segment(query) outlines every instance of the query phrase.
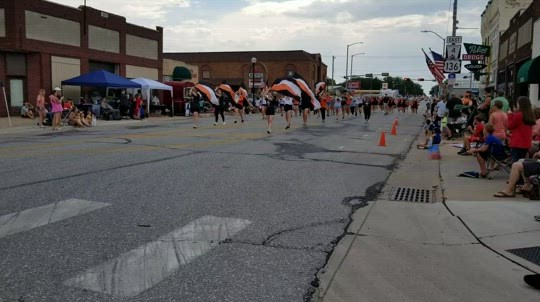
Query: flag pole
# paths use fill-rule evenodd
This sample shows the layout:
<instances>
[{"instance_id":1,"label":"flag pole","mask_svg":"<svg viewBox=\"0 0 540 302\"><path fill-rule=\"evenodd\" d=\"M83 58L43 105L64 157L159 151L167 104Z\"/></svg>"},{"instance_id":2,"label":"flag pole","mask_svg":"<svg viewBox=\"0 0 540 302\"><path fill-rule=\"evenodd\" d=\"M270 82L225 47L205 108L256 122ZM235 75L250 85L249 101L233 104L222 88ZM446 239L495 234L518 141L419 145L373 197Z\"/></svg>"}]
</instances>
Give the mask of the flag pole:
<instances>
[{"instance_id":1,"label":"flag pole","mask_svg":"<svg viewBox=\"0 0 540 302\"><path fill-rule=\"evenodd\" d=\"M1 80L0 82L0 86L2 87L4 99L6 107L6 110L8 118L9 126L11 129L12 125L10 117L10 113L8 104L5 90L5 86L3 82Z\"/></svg>"}]
</instances>

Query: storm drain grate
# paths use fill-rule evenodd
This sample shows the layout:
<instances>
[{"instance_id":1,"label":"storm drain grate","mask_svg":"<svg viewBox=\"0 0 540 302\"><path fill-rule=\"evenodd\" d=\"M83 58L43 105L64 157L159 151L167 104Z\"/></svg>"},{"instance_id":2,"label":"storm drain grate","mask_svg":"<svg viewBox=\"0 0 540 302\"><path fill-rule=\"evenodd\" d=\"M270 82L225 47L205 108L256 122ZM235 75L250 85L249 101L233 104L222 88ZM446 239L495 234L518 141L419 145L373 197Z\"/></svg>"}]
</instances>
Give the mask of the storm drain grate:
<instances>
[{"instance_id":1,"label":"storm drain grate","mask_svg":"<svg viewBox=\"0 0 540 302\"><path fill-rule=\"evenodd\" d=\"M525 259L528 261L540 266L540 246L537 246L533 247L523 248L507 250L509 252L515 255Z\"/></svg>"},{"instance_id":2,"label":"storm drain grate","mask_svg":"<svg viewBox=\"0 0 540 302\"><path fill-rule=\"evenodd\" d=\"M433 199L433 194L432 190L424 189L413 188L403 187L393 187L390 193L390 200L397 201L401 201L419 203L431 203Z\"/></svg>"}]
</instances>

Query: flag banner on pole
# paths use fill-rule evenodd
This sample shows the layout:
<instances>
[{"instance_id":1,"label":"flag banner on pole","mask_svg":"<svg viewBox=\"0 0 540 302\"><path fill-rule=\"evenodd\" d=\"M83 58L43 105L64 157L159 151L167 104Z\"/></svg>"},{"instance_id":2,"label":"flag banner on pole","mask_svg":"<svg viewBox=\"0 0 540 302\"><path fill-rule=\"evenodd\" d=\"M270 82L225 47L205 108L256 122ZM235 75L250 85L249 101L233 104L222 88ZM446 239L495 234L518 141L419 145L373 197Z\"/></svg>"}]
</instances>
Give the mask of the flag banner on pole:
<instances>
[{"instance_id":1,"label":"flag banner on pole","mask_svg":"<svg viewBox=\"0 0 540 302\"><path fill-rule=\"evenodd\" d=\"M209 84L202 82L200 82L194 86L201 94L205 100L206 101L211 103L215 105L219 105L219 101L214 91Z\"/></svg>"},{"instance_id":2,"label":"flag banner on pole","mask_svg":"<svg viewBox=\"0 0 540 302\"><path fill-rule=\"evenodd\" d=\"M300 88L296 83L295 79L289 78L279 78L274 81L274 82L271 88L271 90L286 96L292 97L294 99L298 101L300 101L302 92Z\"/></svg>"},{"instance_id":3,"label":"flag banner on pole","mask_svg":"<svg viewBox=\"0 0 540 302\"><path fill-rule=\"evenodd\" d=\"M434 63L433 62L425 52L422 48L422 52L424 53L426 61L428 68L439 84L439 85L442 84L445 77L443 72L437 69Z\"/></svg>"},{"instance_id":4,"label":"flag banner on pole","mask_svg":"<svg viewBox=\"0 0 540 302\"><path fill-rule=\"evenodd\" d=\"M313 108L313 110L318 110L320 107L320 103L315 96L315 95L307 83L300 75L296 73L296 74L293 75L293 78L302 91L301 96L302 101L305 105L303 106L306 106L310 103Z\"/></svg>"},{"instance_id":5,"label":"flag banner on pole","mask_svg":"<svg viewBox=\"0 0 540 302\"><path fill-rule=\"evenodd\" d=\"M223 83L218 86L219 91L220 90L227 96L235 103L239 102L238 101L238 96L230 86L230 85Z\"/></svg>"},{"instance_id":6,"label":"flag banner on pole","mask_svg":"<svg viewBox=\"0 0 540 302\"><path fill-rule=\"evenodd\" d=\"M434 62L436 68L444 77L444 62L445 60L442 55L439 54L430 49Z\"/></svg>"},{"instance_id":7,"label":"flag banner on pole","mask_svg":"<svg viewBox=\"0 0 540 302\"><path fill-rule=\"evenodd\" d=\"M326 88L326 83L324 82L320 82L315 85L315 90L316 92L314 93L318 96L320 96L320 95Z\"/></svg>"}]
</instances>

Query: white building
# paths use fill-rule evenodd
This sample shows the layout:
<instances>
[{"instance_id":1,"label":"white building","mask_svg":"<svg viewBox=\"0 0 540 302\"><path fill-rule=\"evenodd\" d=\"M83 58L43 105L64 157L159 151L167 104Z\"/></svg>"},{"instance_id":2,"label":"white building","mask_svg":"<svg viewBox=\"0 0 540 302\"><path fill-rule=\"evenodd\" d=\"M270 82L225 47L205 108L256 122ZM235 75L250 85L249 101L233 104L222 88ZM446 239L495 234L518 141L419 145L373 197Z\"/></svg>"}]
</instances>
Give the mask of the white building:
<instances>
[{"instance_id":1,"label":"white building","mask_svg":"<svg viewBox=\"0 0 540 302\"><path fill-rule=\"evenodd\" d=\"M488 45L491 46L491 55L486 61L487 66L486 71L490 75L481 77L481 88L490 87L496 87L498 63L499 38L501 33L508 29L510 21L515 14L521 10L525 10L534 0L489 0L484 11L481 16L481 37L484 45Z\"/></svg>"}]
</instances>

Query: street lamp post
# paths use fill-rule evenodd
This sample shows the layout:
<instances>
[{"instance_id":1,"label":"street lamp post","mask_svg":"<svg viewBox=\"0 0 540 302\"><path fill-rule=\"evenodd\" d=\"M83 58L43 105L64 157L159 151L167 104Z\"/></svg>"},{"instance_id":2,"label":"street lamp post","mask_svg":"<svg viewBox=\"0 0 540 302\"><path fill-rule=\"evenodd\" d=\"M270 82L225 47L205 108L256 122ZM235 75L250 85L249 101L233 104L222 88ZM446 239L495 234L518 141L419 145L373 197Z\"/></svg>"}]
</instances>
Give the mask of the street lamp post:
<instances>
[{"instance_id":1,"label":"street lamp post","mask_svg":"<svg viewBox=\"0 0 540 302\"><path fill-rule=\"evenodd\" d=\"M252 88L251 86L252 101L252 103L255 98L255 94L254 96L255 90L255 64L257 63L257 59L254 57L251 58L252 68Z\"/></svg>"},{"instance_id":2,"label":"street lamp post","mask_svg":"<svg viewBox=\"0 0 540 302\"><path fill-rule=\"evenodd\" d=\"M363 44L363 42L354 42L356 43L349 44L347 45L346 58L346 69L345 80L346 78L345 87L347 90L348 76L348 65L349 51L349 47L358 44Z\"/></svg>"},{"instance_id":3,"label":"street lamp post","mask_svg":"<svg viewBox=\"0 0 540 302\"><path fill-rule=\"evenodd\" d=\"M351 61L350 74L351 72L350 76L354 75L353 74L353 60L355 56L359 55L363 55L366 53L357 53L352 55L351 56Z\"/></svg>"},{"instance_id":4,"label":"street lamp post","mask_svg":"<svg viewBox=\"0 0 540 302\"><path fill-rule=\"evenodd\" d=\"M425 33L432 33L439 37L443 42L443 46L441 55L444 57L445 55L445 51L446 41L442 36L435 32L430 30L423 30L420 32Z\"/></svg>"}]
</instances>

